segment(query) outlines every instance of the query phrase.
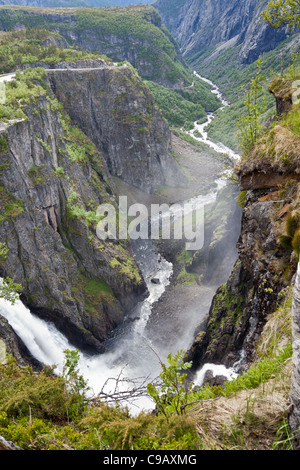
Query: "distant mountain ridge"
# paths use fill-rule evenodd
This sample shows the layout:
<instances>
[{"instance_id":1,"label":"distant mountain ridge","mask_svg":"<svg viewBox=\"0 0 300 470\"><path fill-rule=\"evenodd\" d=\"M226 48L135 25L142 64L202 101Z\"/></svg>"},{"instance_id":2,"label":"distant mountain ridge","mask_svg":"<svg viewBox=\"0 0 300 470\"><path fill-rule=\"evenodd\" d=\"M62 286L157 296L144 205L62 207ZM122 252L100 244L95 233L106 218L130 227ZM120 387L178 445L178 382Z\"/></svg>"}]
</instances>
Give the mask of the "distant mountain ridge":
<instances>
[{"instance_id":1,"label":"distant mountain ridge","mask_svg":"<svg viewBox=\"0 0 300 470\"><path fill-rule=\"evenodd\" d=\"M261 13L268 3L268 0L246 0L242 2L236 0L110 0L0 0L0 5L13 5L54 8L59 7L100 7L123 6L142 4L154 6L161 16L164 24L180 45L184 58L194 66L212 56L235 46L239 47L238 61L242 64L249 64L255 61L260 54L272 50L282 41L288 37L288 32L284 27L278 30L269 26L261 17Z\"/></svg>"},{"instance_id":2,"label":"distant mountain ridge","mask_svg":"<svg viewBox=\"0 0 300 470\"><path fill-rule=\"evenodd\" d=\"M262 19L260 14L268 4L268 0L213 0L176 0L171 2L167 0L156 0L153 5L161 15L163 22L179 43L184 57L191 63L195 64L219 52L235 46L239 46L239 63L244 64L249 64L255 61L260 54L272 50L282 41L288 37L288 33L285 28L277 29L271 27Z\"/></svg>"},{"instance_id":3,"label":"distant mountain ridge","mask_svg":"<svg viewBox=\"0 0 300 470\"><path fill-rule=\"evenodd\" d=\"M137 0L0 0L0 5L17 5L24 6L47 7L70 7L87 6L100 7L121 6L125 6L135 4L151 4L154 0L145 0L141 1Z\"/></svg>"}]
</instances>

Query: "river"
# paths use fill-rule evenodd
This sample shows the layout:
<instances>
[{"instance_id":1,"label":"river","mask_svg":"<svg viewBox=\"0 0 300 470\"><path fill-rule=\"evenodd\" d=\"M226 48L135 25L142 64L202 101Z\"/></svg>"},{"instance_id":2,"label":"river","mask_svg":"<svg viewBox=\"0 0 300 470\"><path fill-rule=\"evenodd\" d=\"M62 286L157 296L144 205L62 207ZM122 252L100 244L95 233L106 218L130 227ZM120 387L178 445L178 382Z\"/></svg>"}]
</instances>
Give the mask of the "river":
<instances>
[{"instance_id":1,"label":"river","mask_svg":"<svg viewBox=\"0 0 300 470\"><path fill-rule=\"evenodd\" d=\"M106 343L106 353L92 357L80 352L79 370L91 388L91 396L95 396L104 390L107 394L113 393L116 385L115 378L119 377L127 380L118 382L119 391L124 391L133 386L128 380L144 382L145 378L153 381L160 373L160 360L166 361L166 351L155 351L151 344L151 335L145 333L145 328L150 317L153 305L159 300L171 281L173 270L173 266L158 253L152 240L137 240L133 242L134 255L146 282L150 295L134 309ZM43 321L35 316L18 300L14 306L0 298L0 314L4 316L35 358L44 365L57 365L57 372L61 374L65 360L65 349L75 349L63 335L56 329L54 325ZM240 157L222 144L217 144L209 140L205 127L215 118L212 114L208 114L206 123L200 125L196 122L193 130L188 133L213 148L217 152L228 155L232 160L236 160ZM205 195L200 195L188 201L198 208L214 202L220 189L226 184L226 180L219 178L215 189ZM153 409L153 402L146 396L139 396L129 402L129 406L132 413L138 412L142 409ZM223 366L207 365L197 374L196 383L200 385L205 371L208 367L216 373L221 373L230 379L236 376L233 370L228 370ZM217 86L195 73L196 77L209 83L212 87L212 91L220 98L223 107L230 106L223 98ZM157 278L159 282L153 283L152 278ZM182 348L191 346L182 344Z\"/></svg>"}]
</instances>

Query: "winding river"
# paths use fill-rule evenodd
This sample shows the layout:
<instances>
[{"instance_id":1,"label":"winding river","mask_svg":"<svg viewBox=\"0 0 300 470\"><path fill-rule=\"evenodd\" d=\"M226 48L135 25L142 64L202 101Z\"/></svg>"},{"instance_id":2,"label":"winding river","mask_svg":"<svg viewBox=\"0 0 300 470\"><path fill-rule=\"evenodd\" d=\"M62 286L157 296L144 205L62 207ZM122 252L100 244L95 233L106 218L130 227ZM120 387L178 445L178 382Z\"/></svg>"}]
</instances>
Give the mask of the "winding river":
<instances>
[{"instance_id":1,"label":"winding river","mask_svg":"<svg viewBox=\"0 0 300 470\"><path fill-rule=\"evenodd\" d=\"M80 371L91 388L91 395L96 395L105 387L106 393L110 393L114 390L115 384L114 378L123 376L127 379L146 378L150 380L154 379L160 374L160 360L151 346L151 337L145 333L145 328L150 317L153 305L159 300L171 281L173 270L172 264L165 260L156 250L152 240L135 240L133 246L136 261L140 268L148 287L149 296L134 309L106 343L106 353L91 357L81 352L79 365ZM64 336L51 324L43 321L35 316L18 300L13 306L8 302L0 298L0 314L6 318L11 326L35 358L44 365L56 365L58 374L62 372L66 349L74 349ZM228 155L232 160L236 160L240 157L222 144L217 144L209 140L205 127L214 119L213 114L208 114L206 123L200 125L195 122L195 127L189 134L213 148L217 152ZM215 201L219 190L227 183L223 179L218 179L216 188L206 195L200 195L189 201L193 206L202 207ZM209 368L217 374L221 373L230 379L236 375L233 370L228 370L221 366L216 366L209 364L200 371L196 379L196 384L201 384L205 371ZM153 408L153 403L145 396L134 399L129 405L132 412ZM219 97L224 107L229 105L223 98L218 88L211 82L195 73L196 77L210 83L213 92ZM119 390L125 390L129 382L119 382ZM160 359L165 360L164 356L158 351ZM157 278L159 282L153 283L152 278Z\"/></svg>"}]
</instances>

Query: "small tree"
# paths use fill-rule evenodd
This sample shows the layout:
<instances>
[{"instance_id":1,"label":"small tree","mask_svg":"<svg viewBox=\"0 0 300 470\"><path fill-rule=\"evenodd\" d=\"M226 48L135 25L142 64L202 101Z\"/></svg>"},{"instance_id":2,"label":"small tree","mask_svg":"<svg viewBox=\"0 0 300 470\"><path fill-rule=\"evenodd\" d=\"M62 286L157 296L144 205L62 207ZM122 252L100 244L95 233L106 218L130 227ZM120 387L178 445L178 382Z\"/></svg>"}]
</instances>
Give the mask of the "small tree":
<instances>
[{"instance_id":1,"label":"small tree","mask_svg":"<svg viewBox=\"0 0 300 470\"><path fill-rule=\"evenodd\" d=\"M285 231L286 233L279 236L279 240L282 245L287 249L292 250L296 253L297 259L299 259L300 253L300 214L297 212L293 212L288 215L285 225Z\"/></svg>"},{"instance_id":2,"label":"small tree","mask_svg":"<svg viewBox=\"0 0 300 470\"><path fill-rule=\"evenodd\" d=\"M300 27L300 0L271 0L268 4L267 8L262 12L262 17L272 26L278 28L282 26L288 26L291 30L296 27Z\"/></svg>"},{"instance_id":3,"label":"small tree","mask_svg":"<svg viewBox=\"0 0 300 470\"><path fill-rule=\"evenodd\" d=\"M153 383L148 384L147 389L148 393L154 401L159 411L163 413L167 417L170 412L174 412L179 415L184 413L188 400L188 395L194 383L186 384L186 380L187 374L182 372L187 370L192 366L192 362L184 362L184 351L180 350L175 355L169 354L167 358L170 366L161 363L162 369L160 376L162 383L160 387L156 387Z\"/></svg>"},{"instance_id":4,"label":"small tree","mask_svg":"<svg viewBox=\"0 0 300 470\"><path fill-rule=\"evenodd\" d=\"M238 121L237 124L239 130L238 137L243 154L248 154L254 146L262 132L262 126L260 121L261 115L266 111L266 104L265 99L261 99L263 87L263 83L265 79L261 72L262 66L262 62L260 58L256 63L257 67L256 74L251 80L249 89L245 90L245 96L246 98L244 104L246 108L246 114L241 116Z\"/></svg>"},{"instance_id":5,"label":"small tree","mask_svg":"<svg viewBox=\"0 0 300 470\"><path fill-rule=\"evenodd\" d=\"M83 414L85 407L88 402L87 395L89 388L86 381L80 373L78 368L80 356L78 350L71 350L67 349L64 351L65 355L65 362L63 370L63 377L65 380L66 387L65 390L65 402L67 411L69 418L74 419L78 418Z\"/></svg>"}]
</instances>

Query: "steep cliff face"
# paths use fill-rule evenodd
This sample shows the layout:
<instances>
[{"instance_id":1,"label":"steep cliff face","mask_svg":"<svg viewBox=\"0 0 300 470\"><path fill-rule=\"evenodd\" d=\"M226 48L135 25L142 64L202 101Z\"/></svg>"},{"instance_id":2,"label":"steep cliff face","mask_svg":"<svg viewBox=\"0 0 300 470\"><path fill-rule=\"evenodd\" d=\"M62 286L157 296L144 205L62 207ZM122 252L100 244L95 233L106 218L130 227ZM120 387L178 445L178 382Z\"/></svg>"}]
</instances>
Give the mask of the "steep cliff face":
<instances>
[{"instance_id":1,"label":"steep cliff face","mask_svg":"<svg viewBox=\"0 0 300 470\"><path fill-rule=\"evenodd\" d=\"M199 63L215 53L223 51L230 47L239 46L238 54L239 62L243 64L249 64L256 60L262 53L273 49L281 41L288 36L285 30L278 31L265 23L259 15L267 5L268 1L246 0L242 2L235 0L226 1L222 0L198 0L174 2L174 6L167 0L157 0L154 5L161 15L164 23L178 41L182 49L184 57L192 61L193 65Z\"/></svg>"},{"instance_id":2,"label":"steep cliff face","mask_svg":"<svg viewBox=\"0 0 300 470\"><path fill-rule=\"evenodd\" d=\"M278 241L278 234L275 222L279 216L284 217L286 213L280 213L287 201L283 204L276 191L268 190L247 191L242 217L241 234L237 244L238 252L238 259L227 282L219 287L213 300L206 323L200 329L194 344L189 354L189 359L194 361L192 366L196 369L207 363L224 364L229 367L241 360L239 366L241 371L253 359L254 347L269 313L273 311L284 290L288 286L295 269L294 263L290 263L291 254Z\"/></svg>"},{"instance_id":3,"label":"steep cliff face","mask_svg":"<svg viewBox=\"0 0 300 470\"><path fill-rule=\"evenodd\" d=\"M124 182L150 193L164 185L175 186L183 185L185 181L181 174L178 166L170 153L171 147L171 134L168 124L164 121L155 105L151 94L131 67L126 64L120 67L82 68L95 65L94 61L81 61L76 69L48 71L48 75L52 89L57 98L63 105L65 110L71 118L72 122L86 134L104 156L110 173L121 178Z\"/></svg>"},{"instance_id":4,"label":"steep cliff face","mask_svg":"<svg viewBox=\"0 0 300 470\"><path fill-rule=\"evenodd\" d=\"M1 123L0 132L1 169L0 180L0 201L1 207L0 238L8 247L8 257L1 264L1 276L14 278L23 288L22 299L37 315L56 324L74 344L84 350L103 351L103 342L131 308L147 294L147 288L132 256L129 241L100 241L96 234L97 219L96 210L100 203L114 203L117 190L112 181L105 157L110 156L112 162L128 138L131 144L138 135L135 116L129 112L143 104L148 111L154 111L153 102L142 86L137 87L138 79L128 67L106 66L109 70L98 69L85 73L81 69L68 72L70 79L67 83L63 71L52 72L44 77L43 88L29 104L23 108L24 118ZM125 154L129 159L127 165L131 171L144 173L149 188L153 164L153 181L158 173L158 166L167 171L167 161L162 163L159 155L153 156L153 149L160 150L168 143L155 143L162 126L165 140L169 132L157 114L150 119L149 129L143 129L142 136L132 153ZM80 97L80 81L89 90L88 97L93 104L93 93L105 96L104 101L108 108L100 108L78 100L82 108L76 108L85 115L79 123L86 129L91 125L92 135L99 148L73 123L63 108ZM119 110L115 103L122 100L129 90L125 101L128 105L127 113L119 118L132 117L132 121L124 123L126 134L117 141L120 127L113 133L113 127L117 124L113 113ZM58 96L62 99L63 104L56 99L51 90L49 79ZM102 119L107 127L96 128L101 120L101 112L105 109ZM121 158L119 163L125 176L125 164ZM103 142L107 142L108 146L102 150ZM136 164L131 167L131 156ZM120 108L125 112L126 103ZM97 140L100 132L102 141ZM118 101L117 90L121 97Z\"/></svg>"},{"instance_id":5,"label":"steep cliff face","mask_svg":"<svg viewBox=\"0 0 300 470\"><path fill-rule=\"evenodd\" d=\"M86 1L86 0L29 0L0 0L0 5L20 5L24 6L47 7L76 7L81 6L85 7L89 5L90 6L100 7L123 6L135 4L151 4L152 0L95 0Z\"/></svg>"}]
</instances>

